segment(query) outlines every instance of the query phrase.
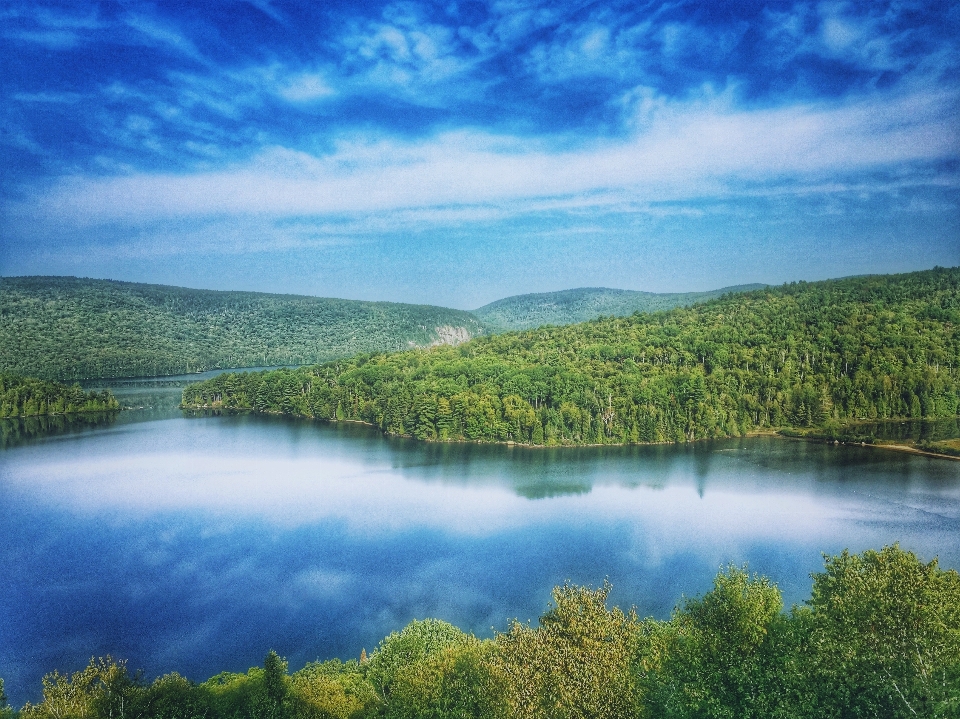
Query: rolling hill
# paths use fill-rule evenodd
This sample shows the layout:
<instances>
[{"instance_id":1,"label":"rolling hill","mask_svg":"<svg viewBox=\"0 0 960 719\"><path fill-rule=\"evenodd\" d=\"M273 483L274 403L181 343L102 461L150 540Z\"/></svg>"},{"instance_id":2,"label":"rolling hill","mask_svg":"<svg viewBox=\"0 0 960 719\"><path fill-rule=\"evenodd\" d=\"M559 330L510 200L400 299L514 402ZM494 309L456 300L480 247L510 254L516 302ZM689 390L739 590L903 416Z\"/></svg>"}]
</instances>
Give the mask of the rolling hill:
<instances>
[{"instance_id":1,"label":"rolling hill","mask_svg":"<svg viewBox=\"0 0 960 719\"><path fill-rule=\"evenodd\" d=\"M602 316L628 316L636 312L651 312L692 305L719 297L725 294L747 292L763 288L762 284L747 284L703 292L675 293L659 293L603 288L581 288L554 292L517 295L498 300L471 312L493 331L525 330L547 325L566 325L592 320Z\"/></svg>"},{"instance_id":2,"label":"rolling hill","mask_svg":"<svg viewBox=\"0 0 960 719\"><path fill-rule=\"evenodd\" d=\"M168 286L70 277L0 277L0 370L46 379L67 380L107 377L167 375L223 368L315 363L365 352L388 351L463 341L486 331L480 321L468 312L433 306L246 292L199 290Z\"/></svg>"},{"instance_id":3,"label":"rolling hill","mask_svg":"<svg viewBox=\"0 0 960 719\"><path fill-rule=\"evenodd\" d=\"M476 338L459 346L355 357L346 361L295 370L223 375L184 388L183 403L187 407L251 409L327 419L365 421L389 433L426 439L516 442L530 445L680 442L783 428L821 428L829 436L852 420L955 417L960 413L960 268L937 268L923 272L792 284L722 297L691 307Z\"/></svg>"}]
</instances>

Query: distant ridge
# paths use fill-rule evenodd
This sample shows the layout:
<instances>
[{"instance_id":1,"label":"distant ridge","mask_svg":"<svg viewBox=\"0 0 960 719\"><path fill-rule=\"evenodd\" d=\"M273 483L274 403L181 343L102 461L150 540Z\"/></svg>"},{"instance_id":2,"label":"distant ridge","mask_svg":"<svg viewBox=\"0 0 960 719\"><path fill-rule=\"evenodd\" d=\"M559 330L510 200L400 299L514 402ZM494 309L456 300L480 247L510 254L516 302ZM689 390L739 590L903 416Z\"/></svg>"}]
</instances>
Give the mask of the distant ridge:
<instances>
[{"instance_id":1,"label":"distant ridge","mask_svg":"<svg viewBox=\"0 0 960 719\"><path fill-rule=\"evenodd\" d=\"M716 298L729 293L740 293L763 289L767 285L759 284L744 284L703 292L675 293L660 293L604 288L581 288L552 292L517 295L498 300L471 312L493 331L524 330L546 325L562 325L579 323L603 316L628 316L636 312L650 312L686 306Z\"/></svg>"},{"instance_id":2,"label":"distant ridge","mask_svg":"<svg viewBox=\"0 0 960 719\"><path fill-rule=\"evenodd\" d=\"M108 377L166 375L224 368L314 363L369 352L389 351L464 341L486 332L480 322L468 312L435 306L349 300L253 292L201 290L161 285L70 277L0 277L0 370L46 379L67 380Z\"/></svg>"}]
</instances>

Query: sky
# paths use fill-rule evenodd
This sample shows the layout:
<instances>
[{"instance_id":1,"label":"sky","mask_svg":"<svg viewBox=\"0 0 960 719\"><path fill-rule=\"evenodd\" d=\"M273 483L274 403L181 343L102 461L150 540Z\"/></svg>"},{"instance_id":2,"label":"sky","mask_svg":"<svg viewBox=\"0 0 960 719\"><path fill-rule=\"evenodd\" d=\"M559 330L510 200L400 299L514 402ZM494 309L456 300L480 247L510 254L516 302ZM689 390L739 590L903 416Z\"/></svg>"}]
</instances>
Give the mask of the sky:
<instances>
[{"instance_id":1,"label":"sky","mask_svg":"<svg viewBox=\"0 0 960 719\"><path fill-rule=\"evenodd\" d=\"M471 309L508 295L592 286L668 292L960 265L960 5L952 2L783 3L733 2L285 2L281 0L178 2L13 2L0 2L0 275L86 276L214 289L237 289L436 304Z\"/></svg>"}]
</instances>

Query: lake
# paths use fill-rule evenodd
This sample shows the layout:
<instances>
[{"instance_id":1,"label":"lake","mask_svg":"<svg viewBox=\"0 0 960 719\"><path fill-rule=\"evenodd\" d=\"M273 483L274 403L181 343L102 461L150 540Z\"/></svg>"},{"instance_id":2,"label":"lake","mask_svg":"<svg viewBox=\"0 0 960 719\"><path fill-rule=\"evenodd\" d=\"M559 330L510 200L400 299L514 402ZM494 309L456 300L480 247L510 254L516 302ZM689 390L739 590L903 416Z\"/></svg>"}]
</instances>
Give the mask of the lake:
<instances>
[{"instance_id":1,"label":"lake","mask_svg":"<svg viewBox=\"0 0 960 719\"><path fill-rule=\"evenodd\" d=\"M52 670L77 671L94 655L122 656L149 678L175 670L198 681L223 670L245 671L273 648L290 660L291 670L317 658L353 658L414 618L439 617L484 637L505 629L512 618L535 621L547 606L552 586L568 581L596 586L610 579L613 603L664 619L681 599L708 591L717 571L728 564L744 565L777 581L788 606L809 597L810 573L822 568L821 552L858 551L897 542L928 560L938 554L942 565L960 569L960 463L871 448L817 444L770 437L669 446L540 449L474 444L429 444L384 436L370 427L246 415L193 418L175 409L182 386L194 377L109 382L127 411L79 423L4 423L0 465L0 670L13 704L39 699L41 675Z\"/></svg>"}]
</instances>

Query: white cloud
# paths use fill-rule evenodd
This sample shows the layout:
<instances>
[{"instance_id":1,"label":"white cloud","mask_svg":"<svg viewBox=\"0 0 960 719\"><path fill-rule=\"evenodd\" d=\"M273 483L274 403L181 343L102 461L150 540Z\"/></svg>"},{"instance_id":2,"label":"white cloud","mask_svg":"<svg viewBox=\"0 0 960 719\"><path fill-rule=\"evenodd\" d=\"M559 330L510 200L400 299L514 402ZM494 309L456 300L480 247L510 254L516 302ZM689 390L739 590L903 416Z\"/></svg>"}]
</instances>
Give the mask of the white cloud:
<instances>
[{"instance_id":1,"label":"white cloud","mask_svg":"<svg viewBox=\"0 0 960 719\"><path fill-rule=\"evenodd\" d=\"M956 65L956 51L953 42L939 40L910 20L909 15L914 11L908 3L881 4L837 2L822 2L814 8L800 4L787 13L767 12L767 38L771 45L769 59L782 67L802 56L816 55L831 61L843 61L875 75L889 71L908 76L912 74L928 78Z\"/></svg>"},{"instance_id":2,"label":"white cloud","mask_svg":"<svg viewBox=\"0 0 960 719\"><path fill-rule=\"evenodd\" d=\"M288 83L279 88L278 94L285 99L292 102L309 102L334 95L335 92L320 74L312 73L305 73L290 79Z\"/></svg>"},{"instance_id":3,"label":"white cloud","mask_svg":"<svg viewBox=\"0 0 960 719\"><path fill-rule=\"evenodd\" d=\"M562 26L547 40L536 45L528 54L526 65L544 83L561 83L569 79L593 76L650 81L656 72L680 70L692 59L702 62L718 62L732 51L749 26L744 22L729 27L705 29L691 23L659 22L657 17L668 8L664 7L647 14L642 22L624 26L617 25L619 18L604 12L585 22Z\"/></svg>"},{"instance_id":4,"label":"white cloud","mask_svg":"<svg viewBox=\"0 0 960 719\"><path fill-rule=\"evenodd\" d=\"M277 22L283 23L284 19L278 10L272 6L271 0L246 0L244 1L256 8L272 19Z\"/></svg>"},{"instance_id":5,"label":"white cloud","mask_svg":"<svg viewBox=\"0 0 960 719\"><path fill-rule=\"evenodd\" d=\"M71 48L78 43L79 39L75 33L66 31L56 30L50 30L48 31L20 31L6 34L6 37L17 40L39 44L43 45L51 49L67 49Z\"/></svg>"},{"instance_id":6,"label":"white cloud","mask_svg":"<svg viewBox=\"0 0 960 719\"><path fill-rule=\"evenodd\" d=\"M100 22L95 13L85 16L76 16L58 13L42 7L33 7L27 6L0 13L0 20L5 26L4 37L21 41L40 44L55 50L69 49L89 37L91 31L103 29L106 25ZM27 21L42 29L26 30L13 30L11 20Z\"/></svg>"},{"instance_id":7,"label":"white cloud","mask_svg":"<svg viewBox=\"0 0 960 719\"><path fill-rule=\"evenodd\" d=\"M83 97L81 94L73 92L41 92L31 93L17 93L12 96L12 99L19 102L53 104L72 104L77 102Z\"/></svg>"},{"instance_id":8,"label":"white cloud","mask_svg":"<svg viewBox=\"0 0 960 719\"><path fill-rule=\"evenodd\" d=\"M320 157L282 147L268 148L245 164L216 172L188 174L145 174L108 178L73 177L64 180L35 203L50 215L95 222L118 218L150 218L264 213L278 215L315 215L456 206L521 204L555 197L590 202L592 197L614 195L634 203L736 192L744 184L788 179L819 182L828 177L958 157L958 128L954 122L957 94L924 92L895 98L875 97L838 105L812 104L757 110L736 109L729 95L708 96L688 103L657 102L641 93L637 111L648 114L637 133L626 141L597 143L581 149L552 152L544 141L467 131L446 133L418 143L387 140L342 142L333 153Z\"/></svg>"},{"instance_id":9,"label":"white cloud","mask_svg":"<svg viewBox=\"0 0 960 719\"><path fill-rule=\"evenodd\" d=\"M356 24L338 40L341 59L337 89L363 95L372 91L400 97L407 102L430 106L442 105L452 97L461 96L476 90L477 80L468 78L470 70L497 48L497 44L483 32L454 28L426 21L419 17L415 6L397 5L384 9L382 20Z\"/></svg>"},{"instance_id":10,"label":"white cloud","mask_svg":"<svg viewBox=\"0 0 960 719\"><path fill-rule=\"evenodd\" d=\"M136 15L126 18L126 24L142 35L152 44L164 45L171 48L184 55L193 59L203 61L203 58L193 43L175 29L165 25L149 17Z\"/></svg>"},{"instance_id":11,"label":"white cloud","mask_svg":"<svg viewBox=\"0 0 960 719\"><path fill-rule=\"evenodd\" d=\"M808 38L808 42L819 43L818 53L827 57L842 58L852 61L863 67L879 71L888 70L904 70L907 65L907 59L896 52L895 47L899 38L886 32L882 25L882 18L852 16L851 7L843 3L822 3L818 9L821 22L818 35Z\"/></svg>"}]
</instances>

